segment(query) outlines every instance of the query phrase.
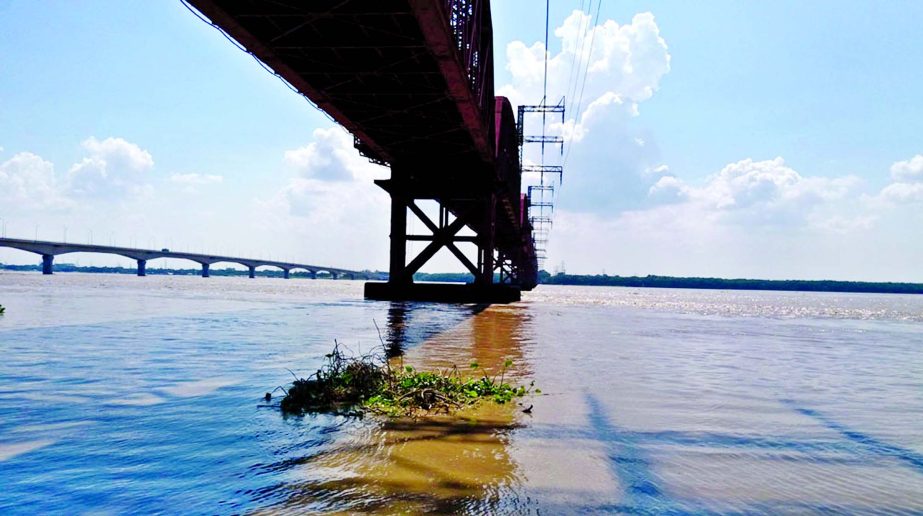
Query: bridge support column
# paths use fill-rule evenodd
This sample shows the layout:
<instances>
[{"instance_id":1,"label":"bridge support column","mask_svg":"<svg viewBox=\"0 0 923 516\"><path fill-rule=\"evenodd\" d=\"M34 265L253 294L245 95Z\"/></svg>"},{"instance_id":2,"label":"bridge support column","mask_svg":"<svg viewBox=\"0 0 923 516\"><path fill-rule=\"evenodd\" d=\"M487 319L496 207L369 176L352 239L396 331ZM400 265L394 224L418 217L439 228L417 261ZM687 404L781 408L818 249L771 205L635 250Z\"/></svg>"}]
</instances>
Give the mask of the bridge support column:
<instances>
[{"instance_id":1,"label":"bridge support column","mask_svg":"<svg viewBox=\"0 0 923 516\"><path fill-rule=\"evenodd\" d=\"M365 283L365 296L370 299L389 300L416 300L462 302L512 302L520 299L520 288L516 285L499 285L494 283L495 253L497 245L497 214L499 207L498 194L490 189L471 192L456 192L449 186L434 190L429 184L421 187L406 183L399 168L397 179L392 165L392 179L375 181L391 194L391 234L390 275L388 283ZM442 249L452 253L474 278L474 285L445 285L413 283L413 275ZM423 223L430 234L407 234L407 210ZM437 199L439 204L438 219L432 218L415 202L419 200ZM407 241L427 242L427 246L407 263L406 246ZM460 243L476 244L478 257L473 261L458 247ZM467 226L475 232L473 236L458 234Z\"/></svg>"},{"instance_id":2,"label":"bridge support column","mask_svg":"<svg viewBox=\"0 0 923 516\"><path fill-rule=\"evenodd\" d=\"M146 261L148 261L144 259L141 259L137 260L137 276L142 277L146 276Z\"/></svg>"},{"instance_id":3,"label":"bridge support column","mask_svg":"<svg viewBox=\"0 0 923 516\"><path fill-rule=\"evenodd\" d=\"M45 275L49 275L53 274L53 265L54 255L46 254L42 254L42 273Z\"/></svg>"},{"instance_id":4,"label":"bridge support column","mask_svg":"<svg viewBox=\"0 0 923 516\"><path fill-rule=\"evenodd\" d=\"M492 285L494 277L494 254L496 235L496 223L497 195L491 192L486 203L486 209L485 218L487 222L487 227L485 227L478 246L478 270L481 272L475 278L476 283L483 285Z\"/></svg>"},{"instance_id":5,"label":"bridge support column","mask_svg":"<svg viewBox=\"0 0 923 516\"><path fill-rule=\"evenodd\" d=\"M389 283L396 284L408 284L412 283L412 275L406 275L406 256L407 236L406 232L407 222L407 201L396 192L392 192L391 209L390 259L389 270Z\"/></svg>"},{"instance_id":6,"label":"bridge support column","mask_svg":"<svg viewBox=\"0 0 923 516\"><path fill-rule=\"evenodd\" d=\"M339 274L335 272L332 272L331 275L332 279L337 280L339 278Z\"/></svg>"},{"instance_id":7,"label":"bridge support column","mask_svg":"<svg viewBox=\"0 0 923 516\"><path fill-rule=\"evenodd\" d=\"M317 278L317 272L315 271L309 271L310 278L316 280Z\"/></svg>"},{"instance_id":8,"label":"bridge support column","mask_svg":"<svg viewBox=\"0 0 923 516\"><path fill-rule=\"evenodd\" d=\"M255 278L255 274L256 268L255 266L249 266L248 268L249 278Z\"/></svg>"},{"instance_id":9,"label":"bridge support column","mask_svg":"<svg viewBox=\"0 0 923 516\"><path fill-rule=\"evenodd\" d=\"M206 263L202 263L202 278L206 278L210 277L210 264Z\"/></svg>"},{"instance_id":10,"label":"bridge support column","mask_svg":"<svg viewBox=\"0 0 923 516\"><path fill-rule=\"evenodd\" d=\"M290 270L288 269L283 269L283 278L285 279L289 279L290 277Z\"/></svg>"}]
</instances>

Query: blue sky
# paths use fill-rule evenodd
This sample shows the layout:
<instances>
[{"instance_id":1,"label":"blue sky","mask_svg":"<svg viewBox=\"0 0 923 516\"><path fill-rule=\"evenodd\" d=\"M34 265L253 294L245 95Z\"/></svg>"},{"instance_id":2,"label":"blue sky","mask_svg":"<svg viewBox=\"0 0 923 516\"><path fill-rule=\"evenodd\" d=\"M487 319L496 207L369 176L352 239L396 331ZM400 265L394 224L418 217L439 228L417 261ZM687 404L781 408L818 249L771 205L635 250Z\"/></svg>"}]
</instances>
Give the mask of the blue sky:
<instances>
[{"instance_id":1,"label":"blue sky","mask_svg":"<svg viewBox=\"0 0 923 516\"><path fill-rule=\"evenodd\" d=\"M593 40L594 53L581 110L568 98L570 126L556 127L572 140L546 267L581 273L656 274L923 281L923 243L918 229L923 221L923 156L923 99L922 37L916 25L923 16L923 2L707 2L602 0L597 32L551 34L552 98L568 94L575 60L565 45ZM348 139L327 118L176 2L35 2L0 0L0 217L8 235L51 239L108 242L267 256L350 267L387 267L387 197L370 182L389 173L351 153ZM541 2L504 0L493 5L497 89L517 102L537 102L532 57L541 55L545 11ZM552 31L570 21L583 28L580 8L595 17L596 1L552 1ZM35 262L33 255L3 250L0 261ZM80 263L110 263L119 259L77 254ZM459 270L451 259L440 259L430 270Z\"/></svg>"}]
</instances>

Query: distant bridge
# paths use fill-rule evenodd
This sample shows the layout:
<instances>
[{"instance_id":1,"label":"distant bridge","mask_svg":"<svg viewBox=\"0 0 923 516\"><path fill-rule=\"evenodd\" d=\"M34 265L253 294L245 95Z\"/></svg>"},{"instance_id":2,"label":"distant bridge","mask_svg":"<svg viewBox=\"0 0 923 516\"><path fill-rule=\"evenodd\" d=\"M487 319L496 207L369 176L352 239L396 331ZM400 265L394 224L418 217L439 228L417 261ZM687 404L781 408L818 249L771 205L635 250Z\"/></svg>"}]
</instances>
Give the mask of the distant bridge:
<instances>
[{"instance_id":1,"label":"distant bridge","mask_svg":"<svg viewBox=\"0 0 923 516\"><path fill-rule=\"evenodd\" d=\"M284 278L288 279L292 270L306 270L312 278L316 278L318 273L326 272L336 279L342 276L351 279L384 279L376 275L364 272L331 267L299 263L182 252L174 252L167 249L157 250L112 246L46 241L0 238L0 247L8 247L42 255L42 273L48 275L52 274L54 257L58 255L81 252L117 255L137 261L137 276L146 276L146 265L149 260L160 258L182 259L200 263L203 277L209 277L210 265L217 263L227 263L238 264L248 268L250 278L255 278L256 267L265 266L282 269Z\"/></svg>"}]
</instances>

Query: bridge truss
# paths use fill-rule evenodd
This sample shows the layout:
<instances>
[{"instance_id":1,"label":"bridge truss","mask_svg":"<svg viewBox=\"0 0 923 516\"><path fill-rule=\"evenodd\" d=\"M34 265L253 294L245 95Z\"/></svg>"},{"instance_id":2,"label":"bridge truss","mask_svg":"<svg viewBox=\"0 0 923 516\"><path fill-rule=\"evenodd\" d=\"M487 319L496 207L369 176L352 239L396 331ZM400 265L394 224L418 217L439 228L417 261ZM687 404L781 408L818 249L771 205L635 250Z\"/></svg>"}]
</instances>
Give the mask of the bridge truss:
<instances>
[{"instance_id":1,"label":"bridge truss","mask_svg":"<svg viewBox=\"0 0 923 516\"><path fill-rule=\"evenodd\" d=\"M537 281L537 262L527 195L521 195L521 171L515 117L508 100L494 96L492 25L489 0L313 0L307 3L290 0L187 0L211 23L353 134L356 148L373 162L391 166L391 179L376 181L391 196L390 275L387 284L367 283L365 296L380 299L431 299L449 301L502 301L519 299L519 291L533 288ZM441 249L448 249L475 278L469 286L436 286L413 283L413 275ZM408 212L420 219L429 234L408 234ZM439 205L438 216L427 216L417 202L430 199ZM418 240L427 244L417 256L408 257L407 244ZM476 244L477 259L470 259L458 249L461 243ZM466 227L474 236L461 233Z\"/></svg>"}]
</instances>

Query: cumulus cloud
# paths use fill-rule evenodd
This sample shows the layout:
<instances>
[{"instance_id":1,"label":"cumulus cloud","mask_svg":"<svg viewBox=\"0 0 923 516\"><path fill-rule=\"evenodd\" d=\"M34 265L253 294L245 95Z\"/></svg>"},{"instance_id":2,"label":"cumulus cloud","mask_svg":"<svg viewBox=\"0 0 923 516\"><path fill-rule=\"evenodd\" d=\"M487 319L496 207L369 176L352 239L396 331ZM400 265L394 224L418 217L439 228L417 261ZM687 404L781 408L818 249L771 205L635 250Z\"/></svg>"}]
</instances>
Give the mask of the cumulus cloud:
<instances>
[{"instance_id":1,"label":"cumulus cloud","mask_svg":"<svg viewBox=\"0 0 923 516\"><path fill-rule=\"evenodd\" d=\"M825 220L816 218L816 210L834 201L844 199L859 183L859 178L852 176L830 178L822 177L806 177L788 166L781 156L771 160L757 161L746 159L728 164L717 173L710 176L700 186L691 185L672 175L664 175L650 188L649 195L659 201L684 203L701 211L709 211L739 223L775 225L816 221L818 227L830 227Z\"/></svg>"},{"instance_id":2,"label":"cumulus cloud","mask_svg":"<svg viewBox=\"0 0 923 516\"><path fill-rule=\"evenodd\" d=\"M904 182L914 182L916 181L923 182L923 156L919 154L908 160L895 162L890 168L891 176L895 181Z\"/></svg>"},{"instance_id":3,"label":"cumulus cloud","mask_svg":"<svg viewBox=\"0 0 923 516\"><path fill-rule=\"evenodd\" d=\"M72 165L66 174L56 173L54 164L33 153L19 152L0 164L0 205L7 209L23 212L52 209L61 210L76 206L75 198L91 197L98 200L123 198L128 194L136 194L150 191L145 175L154 165L151 154L138 146L121 138L108 138L101 140L92 137L81 143L88 155Z\"/></svg>"},{"instance_id":4,"label":"cumulus cloud","mask_svg":"<svg viewBox=\"0 0 923 516\"><path fill-rule=\"evenodd\" d=\"M555 115L547 119L545 135L564 136L567 149L547 148L544 160L538 145L525 146L522 157L531 162L565 166L571 170L580 170L579 174L567 174L568 184L558 207L565 206L570 197L584 209L600 213L636 207L645 201L647 192L660 175L648 173L662 164L656 139L650 132L638 126L639 106L653 96L670 68L670 54L652 13L639 13L623 24L610 19L596 23L589 13L574 9L553 32L561 50L548 54L548 103L553 104L565 96L567 110L563 119ZM546 48L542 42L512 41L506 47L506 65L511 81L497 89L497 94L509 97L513 105L536 104L542 101ZM542 116L532 113L524 122L528 133L537 134L541 131ZM524 180L525 186L537 182L534 177L528 175Z\"/></svg>"},{"instance_id":5,"label":"cumulus cloud","mask_svg":"<svg viewBox=\"0 0 923 516\"><path fill-rule=\"evenodd\" d=\"M890 184L883 188L879 195L879 199L888 203L892 203L897 204L904 203L923 202L923 182L910 183L906 182L896 182Z\"/></svg>"},{"instance_id":6,"label":"cumulus cloud","mask_svg":"<svg viewBox=\"0 0 923 516\"><path fill-rule=\"evenodd\" d=\"M373 260L384 261L387 256L389 213L389 196L371 181L375 178L387 177L388 169L371 163L353 148L353 141L348 132L338 126L314 130L314 141L302 147L284 152L283 161L298 173L270 197L254 200L254 218L264 230L296 235L311 242L313 259L327 263L336 263L346 267L367 267ZM344 256L343 249L363 250L353 256Z\"/></svg>"},{"instance_id":7,"label":"cumulus cloud","mask_svg":"<svg viewBox=\"0 0 923 516\"><path fill-rule=\"evenodd\" d=\"M891 177L893 182L884 187L872 201L887 207L902 204L919 203L923 202L923 155L916 155L908 160L895 162L890 168Z\"/></svg>"},{"instance_id":8,"label":"cumulus cloud","mask_svg":"<svg viewBox=\"0 0 923 516\"><path fill-rule=\"evenodd\" d=\"M750 158L726 165L721 171L707 178L705 184L699 187L690 186L678 179L668 176L661 178L651 190L674 189L680 192L682 197L718 209L743 209L753 207L765 208L789 204L801 204L841 198L858 183L858 178L851 176L835 178L813 177L805 177L785 164L784 158L778 157L772 160L756 161Z\"/></svg>"},{"instance_id":9,"label":"cumulus cloud","mask_svg":"<svg viewBox=\"0 0 923 516\"><path fill-rule=\"evenodd\" d=\"M641 13L634 16L630 24L621 25L610 19L594 27L590 14L575 9L553 33L561 40L561 51L548 57L548 79L549 103L555 103L560 96L566 96L570 117L556 127L569 139L579 141L585 137L591 126L616 114L634 116L638 115L638 104L651 98L658 87L661 78L670 71L670 54L652 13ZM498 94L507 96L515 104L534 104L541 101L543 87L545 46L540 41L528 47L523 41L514 41L507 46L507 68L512 76L512 83L498 88ZM578 110L577 99L582 94L582 105ZM586 70L585 82L582 70Z\"/></svg>"},{"instance_id":10,"label":"cumulus cloud","mask_svg":"<svg viewBox=\"0 0 923 516\"><path fill-rule=\"evenodd\" d=\"M314 141L302 147L284 152L284 162L293 168L301 177L315 179L323 181L336 181L369 180L377 174L379 175L382 168L371 163L354 149L352 136L344 129L338 126L315 129L313 133Z\"/></svg>"},{"instance_id":11,"label":"cumulus cloud","mask_svg":"<svg viewBox=\"0 0 923 516\"><path fill-rule=\"evenodd\" d=\"M69 207L71 203L62 193L56 177L53 164L37 155L27 152L20 152L0 164L0 204L9 209L21 210L58 209Z\"/></svg>"},{"instance_id":12,"label":"cumulus cloud","mask_svg":"<svg viewBox=\"0 0 923 516\"><path fill-rule=\"evenodd\" d=\"M149 187L146 182L145 172L153 168L154 163L151 154L137 145L120 138L111 137L101 141L92 137L82 142L82 147L88 152L88 156L72 166L68 174L68 188L73 195L81 197L116 198L146 191Z\"/></svg>"}]
</instances>

